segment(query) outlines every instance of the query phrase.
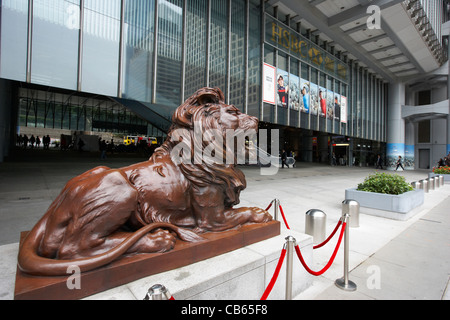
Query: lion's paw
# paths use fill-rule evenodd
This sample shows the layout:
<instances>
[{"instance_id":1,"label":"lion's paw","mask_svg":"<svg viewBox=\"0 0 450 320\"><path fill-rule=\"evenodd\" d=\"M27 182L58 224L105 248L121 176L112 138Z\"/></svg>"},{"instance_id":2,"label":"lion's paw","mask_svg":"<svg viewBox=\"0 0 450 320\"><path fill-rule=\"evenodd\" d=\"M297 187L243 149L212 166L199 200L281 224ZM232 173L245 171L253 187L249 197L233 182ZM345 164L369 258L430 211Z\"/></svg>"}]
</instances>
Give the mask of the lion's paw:
<instances>
[{"instance_id":1,"label":"lion's paw","mask_svg":"<svg viewBox=\"0 0 450 320\"><path fill-rule=\"evenodd\" d=\"M167 252L173 249L176 242L176 238L173 234L166 230L158 229L152 233L148 234L139 240L135 245L135 249L137 253L156 253L156 252L160 253Z\"/></svg>"}]
</instances>

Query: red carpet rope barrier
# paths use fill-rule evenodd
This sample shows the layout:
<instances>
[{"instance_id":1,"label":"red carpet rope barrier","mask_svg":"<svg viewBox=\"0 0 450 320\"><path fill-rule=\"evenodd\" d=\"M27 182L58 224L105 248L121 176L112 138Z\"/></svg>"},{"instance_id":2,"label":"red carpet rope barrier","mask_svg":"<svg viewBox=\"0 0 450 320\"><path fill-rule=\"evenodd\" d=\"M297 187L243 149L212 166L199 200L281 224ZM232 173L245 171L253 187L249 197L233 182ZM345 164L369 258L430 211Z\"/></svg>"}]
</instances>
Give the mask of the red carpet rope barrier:
<instances>
[{"instance_id":1,"label":"red carpet rope barrier","mask_svg":"<svg viewBox=\"0 0 450 320\"><path fill-rule=\"evenodd\" d=\"M315 276L319 276L326 272L330 268L333 263L341 244L343 236L345 232L347 223L340 218L335 228L328 238L323 242L313 247L313 249L317 249L322 247L330 241L334 236L339 228L342 226L337 245L330 259L323 269L317 272L310 269L305 262L300 250L299 245L295 245L295 250L300 261L306 271ZM277 279L284 260L287 253L285 246L283 249L273 276L262 297L261 296L261 300L266 300L270 293ZM282 206L279 203L279 208L286 226L290 231L290 228L287 222ZM266 211L270 209L275 201L276 205L278 200L274 199L267 208Z\"/></svg>"},{"instance_id":2,"label":"red carpet rope barrier","mask_svg":"<svg viewBox=\"0 0 450 320\"><path fill-rule=\"evenodd\" d=\"M288 229L290 230L290 228L285 217L283 209L281 205L279 205L279 207L282 217L287 228Z\"/></svg>"},{"instance_id":3,"label":"red carpet rope barrier","mask_svg":"<svg viewBox=\"0 0 450 320\"><path fill-rule=\"evenodd\" d=\"M326 272L330 268L333 263L341 244L344 233L346 229L346 221L339 220L338 224L330 235L325 241L320 244L313 247L313 249L317 249L322 247L330 241L334 236L341 225L342 226L337 245L330 259L326 265L323 269L317 272L310 269L305 262L300 250L299 245L295 245L295 250L300 261L306 271L315 276L319 276ZM286 246L282 248L281 254L273 275L271 279L260 300L266 300L270 294L277 280L287 252ZM290 231L290 228L285 217L283 209L281 205L279 205L279 208L286 226ZM273 200L269 205L266 210L267 211L271 208L274 202L277 202L277 200ZM175 300L173 296L170 296L169 300Z\"/></svg>"},{"instance_id":4,"label":"red carpet rope barrier","mask_svg":"<svg viewBox=\"0 0 450 320\"><path fill-rule=\"evenodd\" d=\"M260 300L266 300L272 290L273 287L276 282L277 279L285 257L287 252L288 251L284 248L283 248L277 265L273 276L263 295Z\"/></svg>"},{"instance_id":5,"label":"red carpet rope barrier","mask_svg":"<svg viewBox=\"0 0 450 320\"><path fill-rule=\"evenodd\" d=\"M314 271L309 268L306 264L302 256L299 246L295 246L296 253L305 269L311 274L315 276L319 276L326 272L332 264L340 247L341 242L346 228L346 222L342 223L342 227L338 242L336 247L327 265L321 270L317 272Z\"/></svg>"},{"instance_id":6,"label":"red carpet rope barrier","mask_svg":"<svg viewBox=\"0 0 450 320\"><path fill-rule=\"evenodd\" d=\"M342 222L343 221L339 220L337 225L334 230L328 238L322 243L313 247L313 249L318 249L322 247L326 244L332 239L342 223ZM285 216L284 211L280 203L279 207L283 220L288 230L289 229L290 231L290 228L288 224ZM267 212L272 206L272 204L278 200L273 200L266 209Z\"/></svg>"},{"instance_id":7,"label":"red carpet rope barrier","mask_svg":"<svg viewBox=\"0 0 450 320\"><path fill-rule=\"evenodd\" d=\"M334 230L331 234L325 241L320 244L317 245L312 248L314 249L318 249L322 247L326 244L332 239L339 228L339 227L342 223L342 220L339 220L337 225Z\"/></svg>"}]
</instances>

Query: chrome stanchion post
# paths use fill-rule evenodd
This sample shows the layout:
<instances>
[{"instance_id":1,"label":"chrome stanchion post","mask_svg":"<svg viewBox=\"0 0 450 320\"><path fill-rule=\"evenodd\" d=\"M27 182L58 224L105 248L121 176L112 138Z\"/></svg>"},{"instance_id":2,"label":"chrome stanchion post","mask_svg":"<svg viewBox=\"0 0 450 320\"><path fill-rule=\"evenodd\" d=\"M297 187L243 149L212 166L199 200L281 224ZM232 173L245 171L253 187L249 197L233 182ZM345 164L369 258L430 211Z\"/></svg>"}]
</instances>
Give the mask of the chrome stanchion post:
<instances>
[{"instance_id":1,"label":"chrome stanchion post","mask_svg":"<svg viewBox=\"0 0 450 320\"><path fill-rule=\"evenodd\" d=\"M279 209L280 202L279 199L274 199L274 220L278 221Z\"/></svg>"},{"instance_id":2,"label":"chrome stanchion post","mask_svg":"<svg viewBox=\"0 0 450 320\"><path fill-rule=\"evenodd\" d=\"M147 294L143 300L170 300L171 296L171 295L165 286L158 284L157 284L153 286L148 290Z\"/></svg>"},{"instance_id":3,"label":"chrome stanchion post","mask_svg":"<svg viewBox=\"0 0 450 320\"><path fill-rule=\"evenodd\" d=\"M339 288L346 291L354 291L357 289L357 285L353 282L349 280L349 226L348 222L349 214L347 213L342 217L344 218L344 222L347 222L344 237L344 277L336 280L335 285Z\"/></svg>"},{"instance_id":4,"label":"chrome stanchion post","mask_svg":"<svg viewBox=\"0 0 450 320\"><path fill-rule=\"evenodd\" d=\"M293 254L296 241L296 239L291 236L285 237L286 241L286 249L287 253L286 264L286 300L292 300L292 286L293 264Z\"/></svg>"}]
</instances>

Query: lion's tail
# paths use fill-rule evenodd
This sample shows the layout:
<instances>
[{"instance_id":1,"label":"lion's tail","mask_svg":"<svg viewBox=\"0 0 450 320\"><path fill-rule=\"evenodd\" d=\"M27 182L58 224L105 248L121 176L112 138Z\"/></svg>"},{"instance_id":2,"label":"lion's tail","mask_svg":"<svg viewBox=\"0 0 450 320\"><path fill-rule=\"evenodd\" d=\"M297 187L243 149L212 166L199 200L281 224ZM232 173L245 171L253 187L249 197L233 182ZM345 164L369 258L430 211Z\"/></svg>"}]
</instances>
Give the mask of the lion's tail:
<instances>
[{"instance_id":1,"label":"lion's tail","mask_svg":"<svg viewBox=\"0 0 450 320\"><path fill-rule=\"evenodd\" d=\"M68 260L59 260L42 257L37 254L38 247L44 234L43 223L39 226L28 235L20 249L18 257L18 265L21 271L32 275L45 276L60 276L67 275L68 268L75 266L79 267L81 272L86 272L103 266L115 260L124 254L141 238L153 230L159 228L169 229L177 233L181 240L189 242L203 241L206 240L193 232L173 225L168 223L152 223L145 226L133 233L120 244L114 248L104 253L91 257Z\"/></svg>"}]
</instances>

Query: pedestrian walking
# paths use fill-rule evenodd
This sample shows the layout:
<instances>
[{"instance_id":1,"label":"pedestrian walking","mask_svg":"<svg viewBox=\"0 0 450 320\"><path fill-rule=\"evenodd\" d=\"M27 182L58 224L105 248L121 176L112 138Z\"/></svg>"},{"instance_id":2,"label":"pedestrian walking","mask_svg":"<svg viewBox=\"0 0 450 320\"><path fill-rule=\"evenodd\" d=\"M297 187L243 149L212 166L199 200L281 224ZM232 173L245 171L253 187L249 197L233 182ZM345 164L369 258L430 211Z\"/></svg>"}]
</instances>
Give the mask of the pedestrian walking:
<instances>
[{"instance_id":1,"label":"pedestrian walking","mask_svg":"<svg viewBox=\"0 0 450 320\"><path fill-rule=\"evenodd\" d=\"M398 168L401 167L403 171L404 170L405 170L402 164L402 158L400 155L397 161L397 166L395 170L396 172Z\"/></svg>"}]
</instances>

